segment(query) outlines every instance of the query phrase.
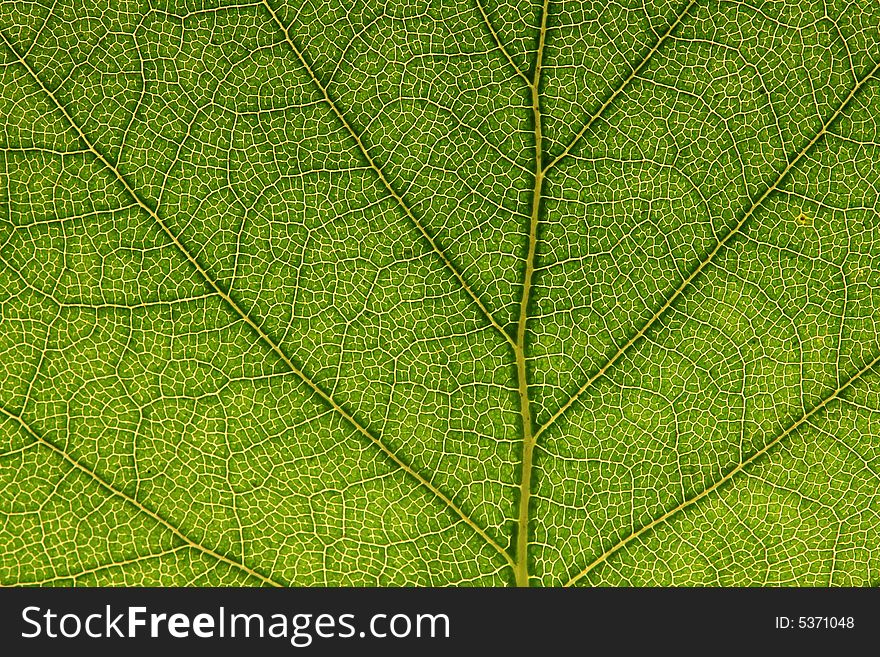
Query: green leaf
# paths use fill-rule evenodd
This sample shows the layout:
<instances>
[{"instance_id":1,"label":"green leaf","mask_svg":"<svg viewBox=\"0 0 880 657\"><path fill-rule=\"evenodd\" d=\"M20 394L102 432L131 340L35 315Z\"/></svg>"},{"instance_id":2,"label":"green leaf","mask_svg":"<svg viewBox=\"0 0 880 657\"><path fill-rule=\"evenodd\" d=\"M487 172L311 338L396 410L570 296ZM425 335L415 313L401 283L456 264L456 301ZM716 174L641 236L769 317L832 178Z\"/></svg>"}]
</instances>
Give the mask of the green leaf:
<instances>
[{"instance_id":1,"label":"green leaf","mask_svg":"<svg viewBox=\"0 0 880 657\"><path fill-rule=\"evenodd\" d=\"M880 8L877 3L675 0L572 1L368 0L349 2L57 1L0 4L0 263L0 584L295 585L854 585L880 582Z\"/></svg>"}]
</instances>

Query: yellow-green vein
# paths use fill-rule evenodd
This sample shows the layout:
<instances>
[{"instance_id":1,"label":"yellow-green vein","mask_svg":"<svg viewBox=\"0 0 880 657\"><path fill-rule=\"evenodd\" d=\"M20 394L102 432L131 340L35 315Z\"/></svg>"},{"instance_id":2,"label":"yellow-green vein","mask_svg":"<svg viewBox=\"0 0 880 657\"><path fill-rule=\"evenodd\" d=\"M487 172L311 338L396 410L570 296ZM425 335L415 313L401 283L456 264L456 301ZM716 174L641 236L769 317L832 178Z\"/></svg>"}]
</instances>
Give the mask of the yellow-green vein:
<instances>
[{"instance_id":1,"label":"yellow-green vein","mask_svg":"<svg viewBox=\"0 0 880 657\"><path fill-rule=\"evenodd\" d=\"M622 539L604 552L568 581L564 586L571 586L584 577L615 553L640 536L671 519L675 515L702 500L728 482L739 473L766 454L823 409L849 387L880 363L880 356L876 356L839 387L823 399L763 447L744 460L713 484L694 496L684 501L657 518Z\"/></svg>"},{"instance_id":2,"label":"yellow-green vein","mask_svg":"<svg viewBox=\"0 0 880 657\"><path fill-rule=\"evenodd\" d=\"M509 554L455 503L428 480L411 467L359 422L333 398L307 376L293 361L277 342L272 339L262 328L213 278L155 210L141 198L121 172L98 149L21 55L20 55L1 31L0 38L62 114L88 149L114 176L130 196L157 224L172 242L177 249L196 270L200 276L235 313L254 331L260 340L274 352L287 368L301 380L329 406L345 419L347 423L374 445L400 468L439 499L511 565L512 560Z\"/></svg>"},{"instance_id":3,"label":"yellow-green vein","mask_svg":"<svg viewBox=\"0 0 880 657\"><path fill-rule=\"evenodd\" d=\"M655 322L659 319L706 268L731 239L736 236L769 196L777 189L796 165L827 132L829 127L838 117L868 80L873 77L880 68L879 62L858 82L813 137L787 164L772 183L757 197L739 220L715 245L711 250L691 271L644 324L592 375L588 379L537 431L538 437L551 426L591 387L594 382L606 374L613 365L635 344L643 337Z\"/></svg>"},{"instance_id":4,"label":"yellow-green vein","mask_svg":"<svg viewBox=\"0 0 880 657\"><path fill-rule=\"evenodd\" d=\"M355 142L359 150L388 192L396 201L406 216L416 228L455 279L477 306L481 312L507 343L513 346L513 339L496 320L491 312L464 278L462 274L439 245L434 237L416 216L388 179L382 169L370 154L361 136L346 118L330 95L327 89L318 78L309 63L291 37L287 26L283 24L270 4L267 0L261 0L276 25L283 35L286 42L293 52L314 85L322 95L325 102Z\"/></svg>"}]
</instances>

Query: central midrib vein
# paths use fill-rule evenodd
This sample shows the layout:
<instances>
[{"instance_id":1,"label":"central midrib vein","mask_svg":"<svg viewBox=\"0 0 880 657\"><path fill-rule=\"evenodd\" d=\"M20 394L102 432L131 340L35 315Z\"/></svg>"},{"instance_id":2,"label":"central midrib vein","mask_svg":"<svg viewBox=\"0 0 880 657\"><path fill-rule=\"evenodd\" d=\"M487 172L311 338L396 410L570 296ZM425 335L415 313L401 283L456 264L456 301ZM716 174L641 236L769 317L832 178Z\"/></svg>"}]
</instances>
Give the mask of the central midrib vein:
<instances>
[{"instance_id":1,"label":"central midrib vein","mask_svg":"<svg viewBox=\"0 0 880 657\"><path fill-rule=\"evenodd\" d=\"M514 350L516 361L523 438L515 565L515 582L517 586L525 587L530 585L528 554L529 536L529 514L533 458L535 437L530 405L525 346L525 337L528 318L528 311L538 237L537 233L544 176L539 88L542 62L546 33L549 0L545 0L542 9L540 31L533 78L530 84L534 127L535 177L530 216L528 246L519 315Z\"/></svg>"}]
</instances>

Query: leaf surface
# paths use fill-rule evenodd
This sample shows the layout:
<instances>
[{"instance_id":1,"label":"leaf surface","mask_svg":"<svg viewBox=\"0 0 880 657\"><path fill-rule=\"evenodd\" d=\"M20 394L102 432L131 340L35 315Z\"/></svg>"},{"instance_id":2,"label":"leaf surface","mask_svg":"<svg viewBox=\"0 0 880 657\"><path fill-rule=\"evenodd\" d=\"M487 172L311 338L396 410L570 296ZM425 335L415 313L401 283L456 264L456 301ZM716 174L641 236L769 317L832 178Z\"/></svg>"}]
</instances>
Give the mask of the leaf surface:
<instances>
[{"instance_id":1,"label":"leaf surface","mask_svg":"<svg viewBox=\"0 0 880 657\"><path fill-rule=\"evenodd\" d=\"M370 0L359 2L77 2L0 3L0 363L0 583L17 585L856 585L880 582L880 6L837 2L530 2Z\"/></svg>"}]
</instances>

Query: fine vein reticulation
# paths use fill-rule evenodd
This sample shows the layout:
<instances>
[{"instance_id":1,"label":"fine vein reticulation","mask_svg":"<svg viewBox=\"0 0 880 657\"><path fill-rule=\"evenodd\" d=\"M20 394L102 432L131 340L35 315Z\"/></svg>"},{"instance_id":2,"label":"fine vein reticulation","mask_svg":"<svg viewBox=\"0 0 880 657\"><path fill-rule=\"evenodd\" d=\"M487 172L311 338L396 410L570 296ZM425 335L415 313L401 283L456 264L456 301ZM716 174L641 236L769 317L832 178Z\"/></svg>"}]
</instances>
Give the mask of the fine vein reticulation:
<instances>
[{"instance_id":1,"label":"fine vein reticulation","mask_svg":"<svg viewBox=\"0 0 880 657\"><path fill-rule=\"evenodd\" d=\"M261 0L244 5L111 7L1 5L4 216L0 247L0 352L8 371L0 391L2 505L0 580L5 584L479 584L548 585L877 583L877 514L880 248L878 242L880 12L846 7L689 2L627 3L601 8L544 0L528 4L375 2L323 7Z\"/></svg>"}]
</instances>

